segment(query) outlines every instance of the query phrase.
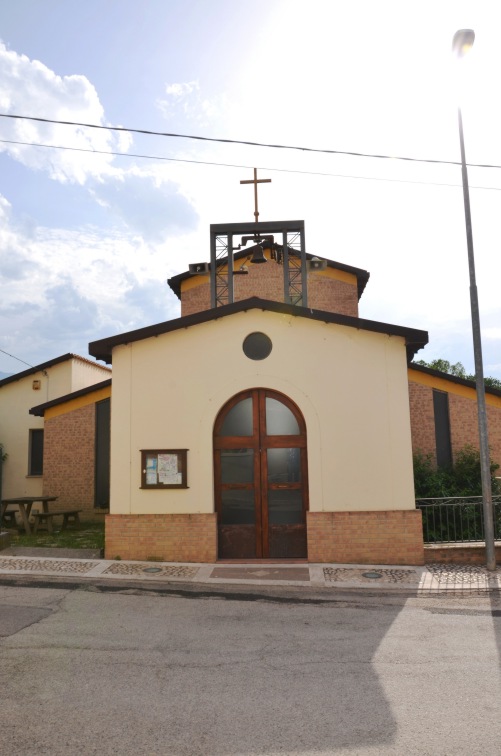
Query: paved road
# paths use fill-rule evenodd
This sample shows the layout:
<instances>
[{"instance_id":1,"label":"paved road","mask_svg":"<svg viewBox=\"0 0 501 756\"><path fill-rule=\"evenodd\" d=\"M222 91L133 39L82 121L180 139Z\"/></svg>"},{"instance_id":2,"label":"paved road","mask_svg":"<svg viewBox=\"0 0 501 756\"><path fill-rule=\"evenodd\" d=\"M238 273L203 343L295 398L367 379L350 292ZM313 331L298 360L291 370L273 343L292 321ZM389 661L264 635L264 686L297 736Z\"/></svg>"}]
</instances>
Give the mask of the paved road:
<instances>
[{"instance_id":1,"label":"paved road","mask_svg":"<svg viewBox=\"0 0 501 756\"><path fill-rule=\"evenodd\" d=\"M3 586L0 595L0 752L10 756L50 755L245 756L356 754L455 756L459 754L492 756L501 754L501 686L500 682L501 608L500 597L459 599L348 596L326 601L313 601L304 590L245 597L231 591L210 597L154 593L131 588L111 592L95 587L72 589Z\"/></svg>"}]
</instances>

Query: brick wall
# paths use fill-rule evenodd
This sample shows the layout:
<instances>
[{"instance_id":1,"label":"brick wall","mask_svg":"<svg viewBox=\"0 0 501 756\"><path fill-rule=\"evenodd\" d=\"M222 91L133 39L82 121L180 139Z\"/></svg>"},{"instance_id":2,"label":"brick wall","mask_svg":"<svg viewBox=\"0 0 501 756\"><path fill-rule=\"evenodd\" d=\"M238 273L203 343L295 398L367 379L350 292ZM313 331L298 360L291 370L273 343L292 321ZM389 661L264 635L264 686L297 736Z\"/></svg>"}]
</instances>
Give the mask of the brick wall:
<instances>
[{"instance_id":1,"label":"brick wall","mask_svg":"<svg viewBox=\"0 0 501 756\"><path fill-rule=\"evenodd\" d=\"M424 549L422 531L421 512L417 510L401 510L397 511L367 512L307 512L308 561L316 563L381 564L423 565L424 561Z\"/></svg>"},{"instance_id":2,"label":"brick wall","mask_svg":"<svg viewBox=\"0 0 501 756\"><path fill-rule=\"evenodd\" d=\"M441 546L427 545L424 550L425 560L425 564L465 564L486 565L485 546L476 544L457 544L452 546ZM501 564L501 545L495 547L496 560L497 564Z\"/></svg>"},{"instance_id":3,"label":"brick wall","mask_svg":"<svg viewBox=\"0 0 501 756\"><path fill-rule=\"evenodd\" d=\"M217 558L217 540L216 513L206 514L117 515L107 515L105 530L105 558L110 559L120 558L130 560L141 560L156 559L175 562L195 562L214 563Z\"/></svg>"},{"instance_id":4,"label":"brick wall","mask_svg":"<svg viewBox=\"0 0 501 756\"><path fill-rule=\"evenodd\" d=\"M479 443L477 405L475 401L460 396L449 394L449 409L451 428L451 438L453 454L467 444L471 444L478 449ZM487 405L487 417L489 444L492 459L501 465L501 408Z\"/></svg>"},{"instance_id":5,"label":"brick wall","mask_svg":"<svg viewBox=\"0 0 501 756\"><path fill-rule=\"evenodd\" d=\"M321 273L309 272L308 277L308 306L316 309L358 317L358 296L356 284L352 284L329 277ZM270 259L266 264L256 265L248 264L249 274L234 276L234 302L240 301L254 296L273 301L284 302L284 288L283 267ZM208 278L203 278L199 284L183 291L181 298L181 315L185 316L209 309L211 305L210 296L210 284Z\"/></svg>"},{"instance_id":6,"label":"brick wall","mask_svg":"<svg viewBox=\"0 0 501 756\"><path fill-rule=\"evenodd\" d=\"M182 292L181 301L181 315L182 317L210 309L211 305L210 286L208 283L202 283Z\"/></svg>"},{"instance_id":7,"label":"brick wall","mask_svg":"<svg viewBox=\"0 0 501 756\"><path fill-rule=\"evenodd\" d=\"M91 404L69 412L46 420L44 426L44 458L43 495L58 496L58 500L51 505L51 511L64 510L70 508L78 508L83 510L82 517L94 514L95 461L95 405Z\"/></svg>"},{"instance_id":8,"label":"brick wall","mask_svg":"<svg viewBox=\"0 0 501 756\"><path fill-rule=\"evenodd\" d=\"M434 414L432 389L430 387L421 385L413 382L409 382L409 397L411 426L412 446L414 453L431 454L436 463L436 448Z\"/></svg>"},{"instance_id":9,"label":"brick wall","mask_svg":"<svg viewBox=\"0 0 501 756\"><path fill-rule=\"evenodd\" d=\"M329 312L341 314L354 317L358 317L358 295L357 286L352 284L324 276L320 273L310 273L308 277L308 307Z\"/></svg>"},{"instance_id":10,"label":"brick wall","mask_svg":"<svg viewBox=\"0 0 501 756\"><path fill-rule=\"evenodd\" d=\"M413 451L432 455L436 461L435 429L433 405L433 388L409 381L409 395L412 439ZM449 401L449 414L451 433L451 443L453 456L468 444L479 447L478 432L477 404L475 400L467 397L452 393L448 393ZM501 465L501 407L487 405L487 412L489 443L492 459Z\"/></svg>"}]
</instances>

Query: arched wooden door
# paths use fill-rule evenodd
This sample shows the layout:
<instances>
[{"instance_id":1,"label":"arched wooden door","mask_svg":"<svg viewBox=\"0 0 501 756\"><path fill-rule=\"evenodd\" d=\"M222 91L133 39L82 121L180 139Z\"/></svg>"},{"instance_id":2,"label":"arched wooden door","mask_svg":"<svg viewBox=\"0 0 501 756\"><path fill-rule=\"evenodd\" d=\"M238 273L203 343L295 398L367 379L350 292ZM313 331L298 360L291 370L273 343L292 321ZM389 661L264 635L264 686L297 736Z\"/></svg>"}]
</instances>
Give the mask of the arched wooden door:
<instances>
[{"instance_id":1,"label":"arched wooden door","mask_svg":"<svg viewBox=\"0 0 501 756\"><path fill-rule=\"evenodd\" d=\"M218 553L220 559L289 558L306 558L306 512L308 507L307 460L306 429L303 417L297 406L283 394L265 389L251 389L243 392L232 398L222 409L217 417L214 429L215 499L218 521Z\"/></svg>"}]
</instances>

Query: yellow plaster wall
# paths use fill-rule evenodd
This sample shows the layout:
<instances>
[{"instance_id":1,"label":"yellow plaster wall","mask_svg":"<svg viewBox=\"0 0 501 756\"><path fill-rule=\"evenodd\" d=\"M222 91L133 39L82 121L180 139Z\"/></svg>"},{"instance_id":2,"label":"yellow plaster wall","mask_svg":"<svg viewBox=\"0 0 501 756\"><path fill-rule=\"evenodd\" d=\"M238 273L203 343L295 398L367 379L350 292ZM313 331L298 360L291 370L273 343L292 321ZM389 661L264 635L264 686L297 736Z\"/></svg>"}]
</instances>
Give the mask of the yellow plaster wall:
<instances>
[{"instance_id":1,"label":"yellow plaster wall","mask_svg":"<svg viewBox=\"0 0 501 756\"><path fill-rule=\"evenodd\" d=\"M200 285L210 285L210 278L209 274L198 274L181 282L181 294L187 291Z\"/></svg>"},{"instance_id":2,"label":"yellow plaster wall","mask_svg":"<svg viewBox=\"0 0 501 756\"><path fill-rule=\"evenodd\" d=\"M90 404L94 404L98 402L111 397L111 386L109 386L77 398L76 398L47 409L44 414L44 419L47 420L75 410Z\"/></svg>"},{"instance_id":3,"label":"yellow plaster wall","mask_svg":"<svg viewBox=\"0 0 501 756\"><path fill-rule=\"evenodd\" d=\"M274 388L294 400L307 420L310 507L311 511L414 509L414 500L406 357L404 339L290 316L254 310L116 348L113 353L112 451L111 470L111 514L209 513L214 510L212 436L214 419L224 403L238 392L251 387ZM140 490L140 449L188 448L188 490ZM265 361L251 361L241 351L244 338L255 330L265 332L273 340L273 351Z\"/></svg>"},{"instance_id":4,"label":"yellow plaster wall","mask_svg":"<svg viewBox=\"0 0 501 756\"><path fill-rule=\"evenodd\" d=\"M408 377L409 381L449 393L476 401L476 389L458 384L453 381L420 372L409 367L408 370ZM497 407L501 407L501 398L492 394L486 393L486 404Z\"/></svg>"}]
</instances>

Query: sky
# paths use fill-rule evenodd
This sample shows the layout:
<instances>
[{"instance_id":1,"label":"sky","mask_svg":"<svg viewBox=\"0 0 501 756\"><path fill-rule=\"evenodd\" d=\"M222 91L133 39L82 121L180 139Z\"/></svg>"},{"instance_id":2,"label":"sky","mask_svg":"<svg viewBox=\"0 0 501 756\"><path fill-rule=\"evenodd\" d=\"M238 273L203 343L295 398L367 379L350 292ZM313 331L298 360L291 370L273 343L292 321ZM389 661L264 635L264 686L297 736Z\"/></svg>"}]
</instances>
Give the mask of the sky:
<instances>
[{"instance_id":1,"label":"sky","mask_svg":"<svg viewBox=\"0 0 501 756\"><path fill-rule=\"evenodd\" d=\"M501 47L498 38L501 19L499 0L366 1L360 0L82 0L17 0L0 6L0 373L11 374L69 352L88 356L88 342L180 316L180 305L165 281L194 262L209 261L209 224L253 221L253 188L239 185L257 167L259 177L273 179L259 188L260 221L305 220L307 252L370 271L370 280L360 302L360 317L429 331L430 344L416 356L429 361L440 357L474 372L467 253L460 166L398 159L460 161L456 105L462 104L467 162L499 167L469 167L470 195L485 374L501 379ZM385 156L391 159L191 140L186 135ZM451 55L452 36L460 27L476 30L475 46L459 67ZM125 130L95 129L8 118L8 114L119 127ZM127 128L185 135L172 137L137 134Z\"/></svg>"}]
</instances>

